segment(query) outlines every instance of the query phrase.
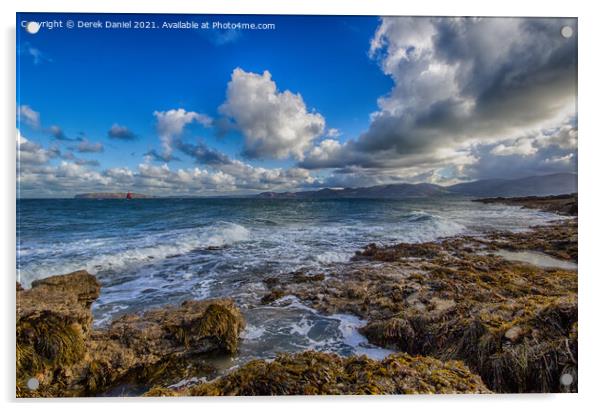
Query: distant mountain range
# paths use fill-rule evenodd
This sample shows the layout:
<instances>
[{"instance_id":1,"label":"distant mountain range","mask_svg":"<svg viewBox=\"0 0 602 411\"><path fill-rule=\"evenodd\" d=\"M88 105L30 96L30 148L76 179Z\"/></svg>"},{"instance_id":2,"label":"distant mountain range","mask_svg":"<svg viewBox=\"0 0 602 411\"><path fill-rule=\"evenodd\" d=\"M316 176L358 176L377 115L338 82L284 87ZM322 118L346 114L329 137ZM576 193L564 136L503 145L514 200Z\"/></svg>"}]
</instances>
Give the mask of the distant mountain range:
<instances>
[{"instance_id":1,"label":"distant mountain range","mask_svg":"<svg viewBox=\"0 0 602 411\"><path fill-rule=\"evenodd\" d=\"M387 199L410 198L419 198L450 195L457 195L473 197L507 197L530 196L544 196L566 194L577 192L577 174L571 173L560 173L541 176L534 176L517 179L490 179L458 184L450 186L443 186L425 183L413 184L406 183L382 185L367 187L335 189L326 188L314 191L284 192L280 193L274 192L264 192L258 195L259 198L321 199L342 198L380 198Z\"/></svg>"},{"instance_id":2,"label":"distant mountain range","mask_svg":"<svg viewBox=\"0 0 602 411\"><path fill-rule=\"evenodd\" d=\"M425 183L412 184L408 183L381 185L368 187L333 189L328 188L312 191L284 192L264 192L250 197L274 199L319 199L352 198L396 199L407 198L423 198L455 195L473 197L508 197L545 196L577 193L577 174L571 173L560 173L541 176L535 176L517 179L495 179L481 180L449 186L443 186ZM79 199L125 199L127 193L115 192L86 193L74 195ZM159 197L136 193L131 193L132 199L159 198ZM248 197L250 196L222 196L218 198L239 197Z\"/></svg>"}]
</instances>

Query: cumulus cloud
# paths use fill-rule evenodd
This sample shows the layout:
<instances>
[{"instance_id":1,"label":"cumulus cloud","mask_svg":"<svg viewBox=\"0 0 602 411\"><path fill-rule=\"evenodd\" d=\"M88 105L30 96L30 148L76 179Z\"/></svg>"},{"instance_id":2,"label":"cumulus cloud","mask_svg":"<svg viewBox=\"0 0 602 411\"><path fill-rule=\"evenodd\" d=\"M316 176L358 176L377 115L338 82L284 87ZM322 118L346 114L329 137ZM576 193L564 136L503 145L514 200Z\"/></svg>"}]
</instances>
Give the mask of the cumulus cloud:
<instances>
[{"instance_id":1,"label":"cumulus cloud","mask_svg":"<svg viewBox=\"0 0 602 411\"><path fill-rule=\"evenodd\" d=\"M206 115L191 111L187 111L181 108L164 111L156 111L153 113L157 121L156 127L163 149L162 157L169 159L172 153L173 149L172 145L174 138L179 137L182 133L185 126L191 123L196 122L201 124L205 127L210 127L213 121L212 118Z\"/></svg>"},{"instance_id":2,"label":"cumulus cloud","mask_svg":"<svg viewBox=\"0 0 602 411\"><path fill-rule=\"evenodd\" d=\"M159 165L153 164L149 158L134 169L126 167L117 167L100 170L91 169L100 166L98 161L78 158L71 152L62 153L58 148L45 148L28 140L19 133L17 142L19 165L18 181L21 195L25 197L72 196L77 193L95 191L138 191L159 195L208 195L222 193L250 193L267 190L288 190L316 186L319 182L308 170L297 168L269 168L256 167L242 161L230 158L225 154L208 147L201 141L194 143L183 143L177 139L178 150L194 159L198 166L186 168L172 168L166 163Z\"/></svg>"},{"instance_id":3,"label":"cumulus cloud","mask_svg":"<svg viewBox=\"0 0 602 411\"><path fill-rule=\"evenodd\" d=\"M419 167L425 174L456 163L469 151L478 162L495 155L498 163L516 156L525 158L534 155L537 149L530 136L558 126L575 117L577 50L576 36L567 40L559 34L562 26L575 26L575 19L460 18L384 17L371 42L369 55L378 60L384 73L392 78L395 84L388 94L378 99L379 110L371 115L371 124L364 134L326 152L324 147L312 150L300 165L309 169L320 168L344 169L353 166L363 169L399 169L399 175L406 173L408 167ZM570 136L559 137L571 144ZM482 152L477 146L487 147L487 153ZM448 162L440 162L441 157L447 157Z\"/></svg>"},{"instance_id":4,"label":"cumulus cloud","mask_svg":"<svg viewBox=\"0 0 602 411\"><path fill-rule=\"evenodd\" d=\"M326 136L330 138L334 138L338 137L342 135L341 131L335 128L331 128L327 130Z\"/></svg>"},{"instance_id":5,"label":"cumulus cloud","mask_svg":"<svg viewBox=\"0 0 602 411\"><path fill-rule=\"evenodd\" d=\"M320 113L309 112L300 93L295 94L288 90L279 91L268 70L260 74L247 72L237 67L233 72L227 88L227 99L219 109L220 113L232 121L232 126L240 130L244 137L244 155L250 158L273 158L282 159L290 157L303 160L305 151L310 148L313 141L324 133L325 121Z\"/></svg>"},{"instance_id":6,"label":"cumulus cloud","mask_svg":"<svg viewBox=\"0 0 602 411\"><path fill-rule=\"evenodd\" d=\"M48 130L53 137L57 140L62 141L74 141L74 139L67 137L62 128L56 125L51 125Z\"/></svg>"},{"instance_id":7,"label":"cumulus cloud","mask_svg":"<svg viewBox=\"0 0 602 411\"><path fill-rule=\"evenodd\" d=\"M55 153L45 149L35 143L30 141L17 130L17 157L18 165L29 165L31 164L38 165L47 163L51 158L55 157Z\"/></svg>"},{"instance_id":8,"label":"cumulus cloud","mask_svg":"<svg viewBox=\"0 0 602 411\"><path fill-rule=\"evenodd\" d=\"M544 147L554 145L562 149L574 150L577 148L578 140L578 132L576 127L571 124L565 124L558 128L544 131L543 133L536 138L538 144Z\"/></svg>"},{"instance_id":9,"label":"cumulus cloud","mask_svg":"<svg viewBox=\"0 0 602 411\"><path fill-rule=\"evenodd\" d=\"M183 153L191 157L199 164L203 164L211 166L218 166L231 163L232 161L228 156L216 150L209 147L201 141L197 142L196 144L188 143L181 141L177 141L176 144L178 149Z\"/></svg>"},{"instance_id":10,"label":"cumulus cloud","mask_svg":"<svg viewBox=\"0 0 602 411\"><path fill-rule=\"evenodd\" d=\"M107 133L108 137L112 139L121 140L135 140L137 137L137 135L127 127L115 123L111 127Z\"/></svg>"},{"instance_id":11,"label":"cumulus cloud","mask_svg":"<svg viewBox=\"0 0 602 411\"><path fill-rule=\"evenodd\" d=\"M503 143L496 146L491 150L491 153L500 156L516 155L525 156L533 155L537 152L537 148L534 147L531 140L527 138L516 139L512 144L505 144Z\"/></svg>"},{"instance_id":12,"label":"cumulus cloud","mask_svg":"<svg viewBox=\"0 0 602 411\"><path fill-rule=\"evenodd\" d=\"M83 166L98 167L100 167L100 163L98 160L92 159L83 159L79 158L74 160L75 164Z\"/></svg>"},{"instance_id":13,"label":"cumulus cloud","mask_svg":"<svg viewBox=\"0 0 602 411\"><path fill-rule=\"evenodd\" d=\"M44 132L48 133L56 139L60 141L74 141L77 140L67 137L62 128L56 125L52 125L49 127L43 127L41 119L40 113L27 105L20 105L17 110L18 119L19 123L23 123L26 124L35 130L40 130Z\"/></svg>"},{"instance_id":14,"label":"cumulus cloud","mask_svg":"<svg viewBox=\"0 0 602 411\"><path fill-rule=\"evenodd\" d=\"M18 108L18 114L20 121L22 121L26 124L35 129L40 129L41 125L40 114L27 105L20 105Z\"/></svg>"},{"instance_id":15,"label":"cumulus cloud","mask_svg":"<svg viewBox=\"0 0 602 411\"><path fill-rule=\"evenodd\" d=\"M92 142L88 140L84 139L77 145L76 150L80 153L96 153L103 152L104 150L104 146L99 142Z\"/></svg>"}]
</instances>

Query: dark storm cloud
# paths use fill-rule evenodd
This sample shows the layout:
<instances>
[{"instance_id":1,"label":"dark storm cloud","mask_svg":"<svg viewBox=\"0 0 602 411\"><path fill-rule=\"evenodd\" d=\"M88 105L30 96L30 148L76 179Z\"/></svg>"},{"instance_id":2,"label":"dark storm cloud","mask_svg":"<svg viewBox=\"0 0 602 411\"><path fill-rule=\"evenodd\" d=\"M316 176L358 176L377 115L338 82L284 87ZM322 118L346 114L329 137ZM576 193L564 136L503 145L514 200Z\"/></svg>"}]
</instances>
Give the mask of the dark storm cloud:
<instances>
[{"instance_id":1,"label":"dark storm cloud","mask_svg":"<svg viewBox=\"0 0 602 411\"><path fill-rule=\"evenodd\" d=\"M299 165L308 169L357 167L365 169L377 169L417 167L425 172L444 165L441 160L447 158L448 165L455 165L470 149L475 161L493 161L474 147L523 136L543 129L561 125L569 116L575 116L577 53L576 35L568 40L559 34L564 25L572 26L576 34L576 19L530 19L502 18L488 19L460 18L456 19L422 18L384 18L372 41L371 54L380 61L383 71L396 82L390 93L378 99L379 111L373 114L369 129L357 138L342 144L330 143L329 147L317 146ZM538 172L551 167L549 163L531 163L524 171ZM494 163L510 162L509 156L500 156Z\"/></svg>"}]
</instances>

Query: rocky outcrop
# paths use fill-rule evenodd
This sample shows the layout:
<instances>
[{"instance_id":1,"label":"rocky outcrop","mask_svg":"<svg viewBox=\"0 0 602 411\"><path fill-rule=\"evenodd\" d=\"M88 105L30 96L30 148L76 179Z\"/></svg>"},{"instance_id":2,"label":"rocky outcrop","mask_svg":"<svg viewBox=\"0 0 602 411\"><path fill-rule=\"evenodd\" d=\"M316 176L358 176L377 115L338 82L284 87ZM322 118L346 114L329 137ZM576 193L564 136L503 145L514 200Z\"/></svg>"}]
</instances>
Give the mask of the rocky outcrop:
<instances>
[{"instance_id":1,"label":"rocky outcrop","mask_svg":"<svg viewBox=\"0 0 602 411\"><path fill-rule=\"evenodd\" d=\"M368 246L350 263L326 273L324 280L309 284L294 282L294 275L283 276L279 282L268 282L268 302L276 295L294 295L310 306L326 313L347 312L365 319L368 323L361 331L372 343L416 355L432 356L441 360L462 360L479 375L490 389L497 392L543 392L576 391L576 384L564 386L559 382L562 374L571 374L575 382L577 375L577 271L552 268L546 269L523 263L508 261L492 253L509 243L521 249L554 250L556 256L571 259L573 249L576 257L576 223L564 221L551 226L539 227L527 233L496 233L480 238L456 237L441 241L421 244L399 244L389 247Z\"/></svg>"},{"instance_id":2,"label":"rocky outcrop","mask_svg":"<svg viewBox=\"0 0 602 411\"><path fill-rule=\"evenodd\" d=\"M531 209L537 209L550 212L554 212L563 215L577 216L578 212L578 197L576 193L571 194L540 197L533 196L523 197L498 197L478 199L474 200L475 201L485 203L500 203L510 205L515 205Z\"/></svg>"},{"instance_id":3,"label":"rocky outcrop","mask_svg":"<svg viewBox=\"0 0 602 411\"><path fill-rule=\"evenodd\" d=\"M116 320L107 329L93 330L90 306L99 295L100 287L95 277L83 271L32 282L32 289L17 291L17 396L77 396L97 394L124 380L130 381L138 379L149 380L168 369L172 372L185 371L193 364L203 368L203 362L196 362L200 356L210 353L234 353L237 348L239 333L244 329L244 321L239 311L230 300L187 301L178 307L171 306L149 311L140 315L127 315ZM28 390L27 381L33 377L41 383L37 390Z\"/></svg>"},{"instance_id":4,"label":"rocky outcrop","mask_svg":"<svg viewBox=\"0 0 602 411\"><path fill-rule=\"evenodd\" d=\"M227 375L213 381L178 390L158 387L152 389L145 395L152 396L216 396L233 395L238 396L261 395L330 395L345 394L349 395L366 394L427 394L486 393L490 392L478 376L474 374L463 364L457 361L442 362L433 358L412 356L402 353L392 355L381 361L372 360L364 356L340 357L334 354L307 351L299 354L281 354L274 361L254 360Z\"/></svg>"}]
</instances>

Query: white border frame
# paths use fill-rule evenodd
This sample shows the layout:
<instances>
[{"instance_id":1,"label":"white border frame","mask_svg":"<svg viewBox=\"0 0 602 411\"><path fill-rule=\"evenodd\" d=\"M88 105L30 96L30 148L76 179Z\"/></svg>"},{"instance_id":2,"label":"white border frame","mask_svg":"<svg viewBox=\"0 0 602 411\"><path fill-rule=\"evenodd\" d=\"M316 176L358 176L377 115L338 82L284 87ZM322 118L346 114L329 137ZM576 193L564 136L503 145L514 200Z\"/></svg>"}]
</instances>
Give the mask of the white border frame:
<instances>
[{"instance_id":1,"label":"white border frame","mask_svg":"<svg viewBox=\"0 0 602 411\"><path fill-rule=\"evenodd\" d=\"M601 361L597 344L602 334L598 322L600 282L600 272L597 268L597 245L601 232L599 213L602 144L602 131L599 124L600 61L601 17L593 1L562 1L530 2L523 0L505 0L493 2L471 0L399 2L388 0L305 0L297 3L262 0L205 0L198 2L183 0L147 0L143 2L116 0L89 0L77 3L67 0L5 0L0 2L2 31L1 77L5 94L0 102L3 128L1 179L4 197L1 203L3 227L0 243L3 287L2 319L5 335L0 339L6 366L0 371L2 398L10 406L43 407L48 410L122 408L142 405L150 410L162 409L166 406L182 408L216 407L225 408L243 407L247 410L286 409L304 410L308 408L342 406L352 409L362 409L369 407L436 409L445 411L475 408L492 410L519 407L543 407L562 410L572 408L575 401L581 406L592 405L602 400L597 398ZM579 394L547 395L446 396L366 397L294 397L269 399L263 398L121 399L14 400L15 250L15 17L16 11L169 13L248 14L438 15L443 16L539 16L579 18L579 138L580 256L579 268L580 342Z\"/></svg>"}]
</instances>

